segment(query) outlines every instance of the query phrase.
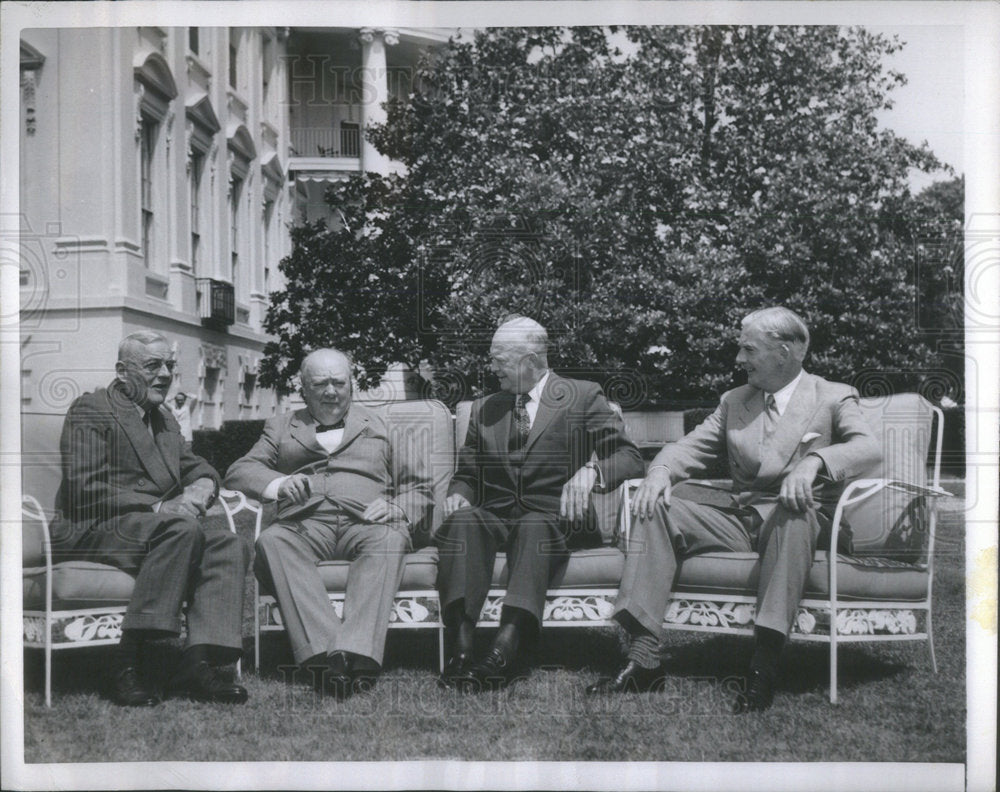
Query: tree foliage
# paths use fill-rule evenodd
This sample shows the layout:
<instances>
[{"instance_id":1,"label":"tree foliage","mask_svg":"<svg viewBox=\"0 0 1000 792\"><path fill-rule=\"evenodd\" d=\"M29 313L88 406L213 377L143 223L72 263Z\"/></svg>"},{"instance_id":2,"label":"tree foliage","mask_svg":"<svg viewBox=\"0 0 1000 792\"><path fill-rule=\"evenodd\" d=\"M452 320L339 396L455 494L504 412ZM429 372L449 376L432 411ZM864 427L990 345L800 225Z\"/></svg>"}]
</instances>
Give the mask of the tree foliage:
<instances>
[{"instance_id":1,"label":"tree foliage","mask_svg":"<svg viewBox=\"0 0 1000 792\"><path fill-rule=\"evenodd\" d=\"M844 381L863 368L926 370L934 363L933 339L921 335L914 315L919 285L914 277L914 239L923 209L906 187L909 169L938 169L934 154L878 127L877 116L904 77L883 68L884 59L902 45L859 28L715 27L497 28L453 41L421 62L408 100L389 104L388 123L369 132L378 149L406 165L405 177L358 176L330 190L326 199L341 222L296 228L293 254L282 264L290 287L273 296L267 329L281 339L266 351L264 381L284 385L305 345L333 343L352 352L364 368L362 384L371 384L388 363L430 361L445 392L454 395L474 386L496 320L510 313L530 314L549 329L554 367L601 380L622 403L708 401L741 379L733 364L738 318L755 307L781 303L803 313L814 333L809 370Z\"/></svg>"}]
</instances>

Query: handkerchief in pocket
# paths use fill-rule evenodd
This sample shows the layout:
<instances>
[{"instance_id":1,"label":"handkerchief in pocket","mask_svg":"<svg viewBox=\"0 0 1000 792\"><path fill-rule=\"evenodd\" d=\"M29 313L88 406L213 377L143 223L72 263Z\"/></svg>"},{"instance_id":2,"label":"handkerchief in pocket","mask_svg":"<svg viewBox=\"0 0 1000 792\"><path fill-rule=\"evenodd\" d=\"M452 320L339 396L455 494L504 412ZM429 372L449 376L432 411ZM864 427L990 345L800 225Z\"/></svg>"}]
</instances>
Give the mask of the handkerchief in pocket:
<instances>
[{"instance_id":1,"label":"handkerchief in pocket","mask_svg":"<svg viewBox=\"0 0 1000 792\"><path fill-rule=\"evenodd\" d=\"M821 436L820 433L814 432L809 432L804 434L800 441L800 444L808 443L817 438Z\"/></svg>"}]
</instances>

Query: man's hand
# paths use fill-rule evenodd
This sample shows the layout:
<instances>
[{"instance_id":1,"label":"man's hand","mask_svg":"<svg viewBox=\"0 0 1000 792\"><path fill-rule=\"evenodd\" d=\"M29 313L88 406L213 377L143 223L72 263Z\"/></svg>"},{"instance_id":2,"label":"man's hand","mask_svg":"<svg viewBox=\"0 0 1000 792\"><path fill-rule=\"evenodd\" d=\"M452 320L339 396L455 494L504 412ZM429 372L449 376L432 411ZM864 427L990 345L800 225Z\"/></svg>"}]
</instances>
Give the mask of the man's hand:
<instances>
[{"instance_id":1,"label":"man's hand","mask_svg":"<svg viewBox=\"0 0 1000 792\"><path fill-rule=\"evenodd\" d=\"M296 504L304 503L311 496L311 487L308 475L302 473L298 473L290 476L283 482L278 491L278 500L287 499Z\"/></svg>"},{"instance_id":2,"label":"man's hand","mask_svg":"<svg viewBox=\"0 0 1000 792\"><path fill-rule=\"evenodd\" d=\"M372 501L368 506L362 516L366 522L377 523L384 523L394 520L401 520L404 516L402 510L395 504L389 503L385 498L379 497Z\"/></svg>"},{"instance_id":3,"label":"man's hand","mask_svg":"<svg viewBox=\"0 0 1000 792\"><path fill-rule=\"evenodd\" d=\"M592 467L583 466L574 475L562 488L560 504L560 517L571 522L584 519L589 511L590 494L597 479L597 471Z\"/></svg>"},{"instance_id":4,"label":"man's hand","mask_svg":"<svg viewBox=\"0 0 1000 792\"><path fill-rule=\"evenodd\" d=\"M812 486L817 476L824 466L823 460L815 454L809 454L802 458L783 480L780 491L779 500L784 507L797 512L804 512L808 508L815 508L817 504L813 496Z\"/></svg>"},{"instance_id":5,"label":"man's hand","mask_svg":"<svg viewBox=\"0 0 1000 792\"><path fill-rule=\"evenodd\" d=\"M471 507L471 503L463 496L459 494L452 494L447 497L445 502L444 513L445 517L460 509Z\"/></svg>"},{"instance_id":6,"label":"man's hand","mask_svg":"<svg viewBox=\"0 0 1000 792\"><path fill-rule=\"evenodd\" d=\"M633 516L642 519L649 519L652 515L657 501L662 497L664 504L669 505L671 493L671 485L669 469L661 466L651 467L647 475L633 497L631 505L631 512Z\"/></svg>"},{"instance_id":7,"label":"man's hand","mask_svg":"<svg viewBox=\"0 0 1000 792\"><path fill-rule=\"evenodd\" d=\"M159 509L160 513L172 513L195 517L204 516L215 492L214 482L210 479L202 478L186 486L182 492L173 498L163 502Z\"/></svg>"}]
</instances>

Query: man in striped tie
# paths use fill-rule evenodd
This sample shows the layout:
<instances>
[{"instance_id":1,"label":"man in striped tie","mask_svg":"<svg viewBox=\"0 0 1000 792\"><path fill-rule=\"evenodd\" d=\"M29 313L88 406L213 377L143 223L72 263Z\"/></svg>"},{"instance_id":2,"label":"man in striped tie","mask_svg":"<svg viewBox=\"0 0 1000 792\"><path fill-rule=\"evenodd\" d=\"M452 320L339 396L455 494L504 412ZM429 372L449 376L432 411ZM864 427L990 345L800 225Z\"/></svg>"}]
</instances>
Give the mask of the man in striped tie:
<instances>
[{"instance_id":1,"label":"man in striped tie","mask_svg":"<svg viewBox=\"0 0 1000 792\"><path fill-rule=\"evenodd\" d=\"M642 459L636 446L625 437L623 421L611 408L600 387L594 383L560 377L548 368L546 330L527 317L511 317L500 325L492 340L489 363L499 380L501 391L476 401L446 503L446 518L435 539L440 551L438 581L444 622L452 652L439 684L471 692L504 687L522 673L523 645L540 627L548 584L575 547L598 546L602 541L589 495L597 485L611 491L626 479L642 474ZM493 579L494 563L498 549L506 552L507 581L500 628L488 654L477 662L472 658L473 632Z\"/></svg>"},{"instance_id":2,"label":"man in striped tie","mask_svg":"<svg viewBox=\"0 0 1000 792\"><path fill-rule=\"evenodd\" d=\"M758 310L743 318L736 363L747 372L748 384L724 393L717 411L679 442L665 446L652 462L631 506L635 521L614 616L632 637L627 661L615 676L602 679L587 689L591 695L652 689L665 679L658 652L663 620L680 557L714 551L756 552L761 556L755 620L755 649L745 687L734 703L734 713L768 709L772 701L779 656L803 593L820 532L830 526L832 510L845 480L859 475L881 460L880 446L861 414L855 389L806 373L802 367L810 339L806 324L795 312L781 306ZM708 469L720 459L728 462L732 483L731 504L723 507L671 498L671 486Z\"/></svg>"}]
</instances>

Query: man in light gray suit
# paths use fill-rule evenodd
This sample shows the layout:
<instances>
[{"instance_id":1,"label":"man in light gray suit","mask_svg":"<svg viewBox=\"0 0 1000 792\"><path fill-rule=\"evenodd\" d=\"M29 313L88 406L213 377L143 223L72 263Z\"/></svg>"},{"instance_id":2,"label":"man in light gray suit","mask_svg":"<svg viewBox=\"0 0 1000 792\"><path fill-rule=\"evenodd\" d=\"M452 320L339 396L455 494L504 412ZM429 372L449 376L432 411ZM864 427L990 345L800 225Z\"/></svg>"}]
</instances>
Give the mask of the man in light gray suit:
<instances>
[{"instance_id":1,"label":"man in light gray suit","mask_svg":"<svg viewBox=\"0 0 1000 792\"><path fill-rule=\"evenodd\" d=\"M311 673L317 688L340 699L373 686L380 671L392 602L402 575L404 555L411 547L410 531L427 519L433 503L430 475L420 459L395 447L385 420L376 412L352 401L351 361L335 349L319 349L307 355L300 368L301 392L307 408L268 419L258 443L229 468L224 485L263 500L278 500L277 521L261 533L256 545L255 571L262 586L276 596L296 662ZM351 560L342 619L332 609L316 563L336 559Z\"/></svg>"},{"instance_id":2,"label":"man in light gray suit","mask_svg":"<svg viewBox=\"0 0 1000 792\"><path fill-rule=\"evenodd\" d=\"M712 551L755 551L761 556L755 623L756 645L746 686L733 705L737 714L771 706L779 656L801 600L821 529L829 529L830 517L845 480L863 473L881 460L880 446L861 413L855 389L803 372L802 365L810 340L805 322L788 308L776 307L755 311L743 319L736 362L747 371L748 384L725 393L713 414L679 442L664 447L652 462L633 502L634 525L614 616L632 636L628 660L615 677L602 679L587 689L590 694L652 689L664 680L657 653L663 619L677 569L677 558ZM671 486L709 468L718 459L727 459L733 483L731 506L717 507L671 498Z\"/></svg>"}]
</instances>

